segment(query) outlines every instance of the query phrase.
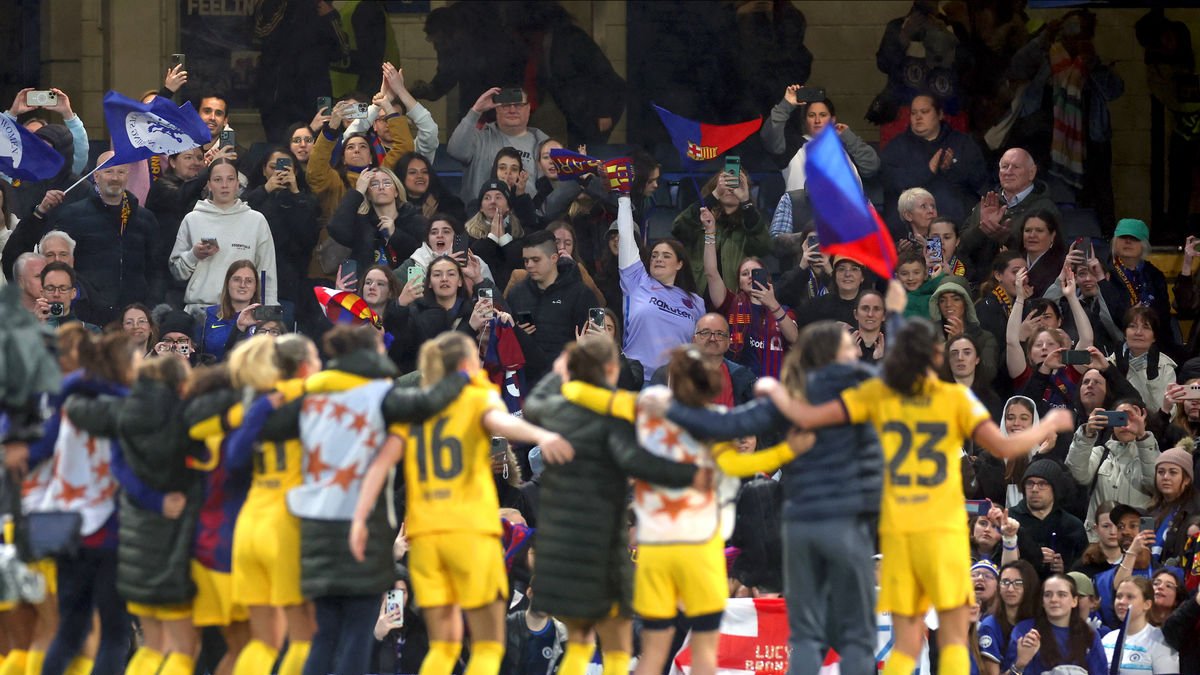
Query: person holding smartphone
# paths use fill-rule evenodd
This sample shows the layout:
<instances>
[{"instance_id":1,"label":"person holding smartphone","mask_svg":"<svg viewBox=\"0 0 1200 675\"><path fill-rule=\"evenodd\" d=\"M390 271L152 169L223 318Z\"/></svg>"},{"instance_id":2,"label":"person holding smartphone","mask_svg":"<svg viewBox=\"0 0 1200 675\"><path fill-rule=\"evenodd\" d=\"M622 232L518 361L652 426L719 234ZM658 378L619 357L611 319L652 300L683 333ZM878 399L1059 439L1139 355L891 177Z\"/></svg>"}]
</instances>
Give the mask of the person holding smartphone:
<instances>
[{"instance_id":1,"label":"person holding smartphone","mask_svg":"<svg viewBox=\"0 0 1200 675\"><path fill-rule=\"evenodd\" d=\"M726 288L739 288L738 273L742 260L750 256L765 256L772 253L772 244L768 226L750 197L749 175L738 166L737 175L728 171L734 167L727 164L727 170L713 176L702 187L700 200L691 205L676 217L672 229L672 236L682 242L689 252L691 271L697 282L698 292L705 293L708 282L703 260L708 238L714 239L720 272ZM705 225L701 209L707 209L713 218L713 225Z\"/></svg>"},{"instance_id":2,"label":"person holding smartphone","mask_svg":"<svg viewBox=\"0 0 1200 675\"><path fill-rule=\"evenodd\" d=\"M1103 502L1112 500L1138 508L1150 506L1155 484L1155 462L1159 455L1158 440L1145 430L1146 408L1139 399L1126 398L1117 402L1113 411L1093 410L1089 418L1076 430L1064 463L1072 476L1083 489L1091 488L1087 516L1084 520L1090 541L1097 542L1098 536L1094 527L1096 508ZM1110 428L1112 436L1103 446L1093 444L1101 430Z\"/></svg>"}]
</instances>

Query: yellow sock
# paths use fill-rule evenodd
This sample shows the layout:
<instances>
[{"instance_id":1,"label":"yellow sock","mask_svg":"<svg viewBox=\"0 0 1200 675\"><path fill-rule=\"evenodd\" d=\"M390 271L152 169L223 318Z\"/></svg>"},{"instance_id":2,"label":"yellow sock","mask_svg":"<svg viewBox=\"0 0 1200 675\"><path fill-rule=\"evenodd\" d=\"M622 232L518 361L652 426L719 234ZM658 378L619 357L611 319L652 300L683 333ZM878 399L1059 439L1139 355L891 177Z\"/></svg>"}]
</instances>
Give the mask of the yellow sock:
<instances>
[{"instance_id":1,"label":"yellow sock","mask_svg":"<svg viewBox=\"0 0 1200 675\"><path fill-rule=\"evenodd\" d=\"M251 640L241 651L233 667L233 675L262 675L270 673L278 655L277 651L269 645L259 640Z\"/></svg>"},{"instance_id":2,"label":"yellow sock","mask_svg":"<svg viewBox=\"0 0 1200 675\"><path fill-rule=\"evenodd\" d=\"M938 672L944 675L967 675L970 671L970 663L969 654L965 645L959 644L951 644L940 647Z\"/></svg>"},{"instance_id":3,"label":"yellow sock","mask_svg":"<svg viewBox=\"0 0 1200 675\"><path fill-rule=\"evenodd\" d=\"M290 642L283 660L280 666L278 675L301 675L311 647L311 642L303 641Z\"/></svg>"},{"instance_id":4,"label":"yellow sock","mask_svg":"<svg viewBox=\"0 0 1200 675\"><path fill-rule=\"evenodd\" d=\"M887 660L884 668L883 675L912 675L916 665L915 658L895 649L893 649L891 654Z\"/></svg>"},{"instance_id":5,"label":"yellow sock","mask_svg":"<svg viewBox=\"0 0 1200 675\"><path fill-rule=\"evenodd\" d=\"M0 665L0 675L25 675L27 660L27 651L14 649L9 651L8 655Z\"/></svg>"},{"instance_id":6,"label":"yellow sock","mask_svg":"<svg viewBox=\"0 0 1200 675\"><path fill-rule=\"evenodd\" d=\"M30 649L27 653L25 675L41 675L45 658L45 651Z\"/></svg>"},{"instance_id":7,"label":"yellow sock","mask_svg":"<svg viewBox=\"0 0 1200 675\"><path fill-rule=\"evenodd\" d=\"M76 656L69 665L64 675L90 675L94 667L94 659L83 656Z\"/></svg>"},{"instance_id":8,"label":"yellow sock","mask_svg":"<svg viewBox=\"0 0 1200 675\"><path fill-rule=\"evenodd\" d=\"M163 660L163 654L158 651L148 647L142 646L137 649L134 654L128 662L125 671L126 675L155 675L157 672Z\"/></svg>"},{"instance_id":9,"label":"yellow sock","mask_svg":"<svg viewBox=\"0 0 1200 675\"><path fill-rule=\"evenodd\" d=\"M159 675L192 675L195 669L194 659L189 655L178 652L172 652L166 656L159 671ZM269 673L271 667L268 665L266 670L260 671L260 673Z\"/></svg>"},{"instance_id":10,"label":"yellow sock","mask_svg":"<svg viewBox=\"0 0 1200 675\"><path fill-rule=\"evenodd\" d=\"M629 653L622 651L603 651L603 675L629 675L630 670L631 656Z\"/></svg>"},{"instance_id":11,"label":"yellow sock","mask_svg":"<svg viewBox=\"0 0 1200 675\"><path fill-rule=\"evenodd\" d=\"M584 643L568 642L567 647L559 668L558 675L584 675L595 651L595 645L591 643Z\"/></svg>"},{"instance_id":12,"label":"yellow sock","mask_svg":"<svg viewBox=\"0 0 1200 675\"><path fill-rule=\"evenodd\" d=\"M505 652L505 647L500 642L486 641L473 641L471 650L470 659L463 675L497 675Z\"/></svg>"},{"instance_id":13,"label":"yellow sock","mask_svg":"<svg viewBox=\"0 0 1200 675\"><path fill-rule=\"evenodd\" d=\"M461 650L461 644L448 642L431 640L429 650L420 668L419 675L450 675L456 663Z\"/></svg>"}]
</instances>

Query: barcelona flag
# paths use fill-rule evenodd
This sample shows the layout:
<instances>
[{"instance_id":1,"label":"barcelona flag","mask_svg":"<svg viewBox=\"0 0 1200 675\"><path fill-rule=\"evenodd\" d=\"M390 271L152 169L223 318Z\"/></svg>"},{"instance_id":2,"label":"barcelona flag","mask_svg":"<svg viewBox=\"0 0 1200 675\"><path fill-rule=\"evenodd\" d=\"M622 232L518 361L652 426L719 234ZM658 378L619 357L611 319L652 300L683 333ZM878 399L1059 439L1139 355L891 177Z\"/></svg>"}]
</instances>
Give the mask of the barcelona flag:
<instances>
[{"instance_id":1,"label":"barcelona flag","mask_svg":"<svg viewBox=\"0 0 1200 675\"><path fill-rule=\"evenodd\" d=\"M603 166L603 174L608 182L608 189L618 191L627 194L630 192L631 187L634 176L631 160L627 157L623 157L607 161Z\"/></svg>"},{"instance_id":2,"label":"barcelona flag","mask_svg":"<svg viewBox=\"0 0 1200 675\"><path fill-rule=\"evenodd\" d=\"M562 148L551 149L550 156L551 160L557 168L559 180L571 180L578 179L586 175L598 173L601 169L603 164L601 160Z\"/></svg>"},{"instance_id":3,"label":"barcelona flag","mask_svg":"<svg viewBox=\"0 0 1200 675\"><path fill-rule=\"evenodd\" d=\"M723 154L760 129L762 122L761 117L739 123L727 125L707 124L689 120L657 106L653 105L669 134L673 143L686 165L688 162L697 163L713 159Z\"/></svg>"},{"instance_id":4,"label":"barcelona flag","mask_svg":"<svg viewBox=\"0 0 1200 675\"><path fill-rule=\"evenodd\" d=\"M323 308L328 319L334 324L341 324L358 325L369 324L378 328L382 325L382 321L360 296L350 291L338 291L334 289L319 286L312 289L319 303Z\"/></svg>"},{"instance_id":5,"label":"barcelona flag","mask_svg":"<svg viewBox=\"0 0 1200 675\"><path fill-rule=\"evenodd\" d=\"M842 255L857 261L885 279L891 277L897 261L895 246L889 231L865 195L833 125L829 125L806 145L806 190L813 210L822 253Z\"/></svg>"}]
</instances>

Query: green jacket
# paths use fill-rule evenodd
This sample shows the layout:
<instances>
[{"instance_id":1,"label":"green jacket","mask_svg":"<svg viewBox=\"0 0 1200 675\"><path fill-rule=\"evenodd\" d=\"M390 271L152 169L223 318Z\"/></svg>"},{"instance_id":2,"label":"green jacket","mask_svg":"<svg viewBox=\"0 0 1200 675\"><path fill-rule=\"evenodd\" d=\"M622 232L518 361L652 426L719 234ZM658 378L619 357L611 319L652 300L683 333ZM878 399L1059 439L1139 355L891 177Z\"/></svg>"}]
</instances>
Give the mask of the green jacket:
<instances>
[{"instance_id":1,"label":"green jacket","mask_svg":"<svg viewBox=\"0 0 1200 675\"><path fill-rule=\"evenodd\" d=\"M727 289L733 291L738 288L738 269L743 259L749 256L765 256L773 253L768 225L751 202L733 214L725 214L715 199L709 197L704 200L703 206L707 206L717 217L716 235L718 251L718 266ZM691 205L677 216L672 229L672 236L680 241L688 251L691 268L697 284L697 293L706 298L707 281L704 271L703 255L704 251L703 230L699 215L702 204L698 202Z\"/></svg>"}]
</instances>

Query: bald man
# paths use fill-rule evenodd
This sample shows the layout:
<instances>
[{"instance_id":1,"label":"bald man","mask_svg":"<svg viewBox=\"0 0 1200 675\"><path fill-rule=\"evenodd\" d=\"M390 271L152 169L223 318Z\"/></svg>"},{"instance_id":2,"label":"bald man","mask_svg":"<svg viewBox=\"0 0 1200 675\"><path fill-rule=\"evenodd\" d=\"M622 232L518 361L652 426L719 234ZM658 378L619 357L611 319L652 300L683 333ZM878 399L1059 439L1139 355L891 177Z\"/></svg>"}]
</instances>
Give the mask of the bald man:
<instances>
[{"instance_id":1,"label":"bald man","mask_svg":"<svg viewBox=\"0 0 1200 675\"><path fill-rule=\"evenodd\" d=\"M1050 197L1045 183L1037 179L1037 166L1030 154L1022 148L1012 148L1005 152L1000 159L998 176L1000 191L987 193L973 209L963 227L957 255L967 266L970 279L977 283L989 277L992 262L1002 245L1007 244L1009 249L1015 249L1018 242L1017 230L1026 215L1044 209L1060 215L1057 206Z\"/></svg>"},{"instance_id":2,"label":"bald man","mask_svg":"<svg viewBox=\"0 0 1200 675\"><path fill-rule=\"evenodd\" d=\"M51 190L35 208L32 216L20 223L19 228L30 227L35 242L51 230L60 230L76 241L74 268L78 275L79 293L87 299L87 316L78 315L83 322L104 325L117 318L123 306L136 302L152 305L158 301L167 269L155 269L151 261L158 225L154 214L139 205L136 197L125 189L130 174L128 165L105 166L96 171L89 182L74 188L87 195L82 200L63 205L63 192ZM114 155L111 151L100 155L96 165L101 165Z\"/></svg>"},{"instance_id":3,"label":"bald man","mask_svg":"<svg viewBox=\"0 0 1200 675\"><path fill-rule=\"evenodd\" d=\"M697 346L705 363L720 373L722 384L722 393L712 402L732 407L748 401L753 398L753 387L756 378L750 369L726 358L730 344L730 327L725 317L718 313L707 313L698 320L693 337L693 344ZM667 366L663 365L656 371L651 379L651 384L667 384Z\"/></svg>"}]
</instances>

